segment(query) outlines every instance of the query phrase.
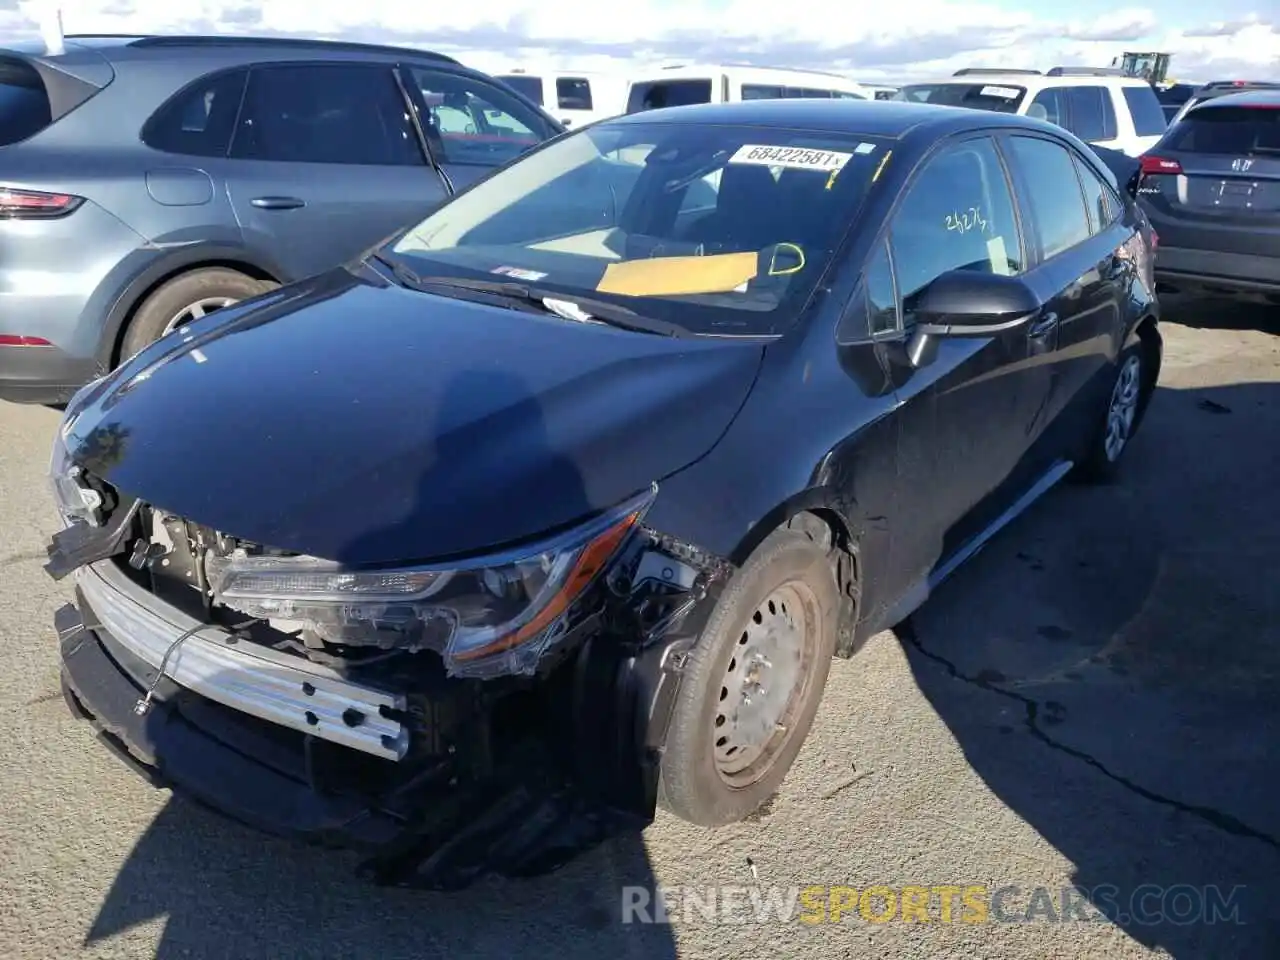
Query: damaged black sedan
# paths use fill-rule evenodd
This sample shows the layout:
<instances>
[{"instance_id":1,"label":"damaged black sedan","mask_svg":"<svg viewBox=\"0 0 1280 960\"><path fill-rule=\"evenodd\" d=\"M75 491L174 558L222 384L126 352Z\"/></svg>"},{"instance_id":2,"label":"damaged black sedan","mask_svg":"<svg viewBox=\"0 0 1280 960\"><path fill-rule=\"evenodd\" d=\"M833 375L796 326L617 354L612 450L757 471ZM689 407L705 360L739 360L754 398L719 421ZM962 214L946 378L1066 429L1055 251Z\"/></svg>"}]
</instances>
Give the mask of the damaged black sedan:
<instances>
[{"instance_id":1,"label":"damaged black sedan","mask_svg":"<svg viewBox=\"0 0 1280 960\"><path fill-rule=\"evenodd\" d=\"M547 870L614 831L648 825L657 805L710 827L744 819L778 789L812 725L832 660L909 615L940 580L1067 473L1110 479L1142 418L1161 364L1148 226L1108 169L1066 131L1030 119L919 105L805 100L676 108L598 123L534 149L350 266L264 294L177 329L79 393L68 406L52 452L53 487L65 524L49 546L49 574L74 577L76 600L57 613L66 701L142 775L261 829L356 848L379 883L455 887L488 870L522 876Z\"/></svg>"}]
</instances>

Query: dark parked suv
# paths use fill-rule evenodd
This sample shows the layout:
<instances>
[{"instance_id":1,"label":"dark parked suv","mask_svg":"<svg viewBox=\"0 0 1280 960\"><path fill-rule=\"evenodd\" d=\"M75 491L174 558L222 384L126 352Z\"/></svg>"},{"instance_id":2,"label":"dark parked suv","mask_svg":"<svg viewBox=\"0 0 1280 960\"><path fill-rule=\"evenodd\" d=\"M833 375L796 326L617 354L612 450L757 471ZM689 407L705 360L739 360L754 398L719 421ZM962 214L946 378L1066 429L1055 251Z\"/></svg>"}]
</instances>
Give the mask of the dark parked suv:
<instances>
[{"instance_id":1,"label":"dark parked suv","mask_svg":"<svg viewBox=\"0 0 1280 960\"><path fill-rule=\"evenodd\" d=\"M279 38L70 36L62 53L50 55L39 44L0 51L0 399L54 403L174 327L275 286L334 267L416 220L458 189L563 128L518 93L444 56L420 50Z\"/></svg>"},{"instance_id":2,"label":"dark parked suv","mask_svg":"<svg viewBox=\"0 0 1280 960\"><path fill-rule=\"evenodd\" d=\"M1177 290L1280 302L1280 88L1216 96L1192 106L1140 160L1142 174L1137 196L1160 239L1155 266L1157 282Z\"/></svg>"}]
</instances>

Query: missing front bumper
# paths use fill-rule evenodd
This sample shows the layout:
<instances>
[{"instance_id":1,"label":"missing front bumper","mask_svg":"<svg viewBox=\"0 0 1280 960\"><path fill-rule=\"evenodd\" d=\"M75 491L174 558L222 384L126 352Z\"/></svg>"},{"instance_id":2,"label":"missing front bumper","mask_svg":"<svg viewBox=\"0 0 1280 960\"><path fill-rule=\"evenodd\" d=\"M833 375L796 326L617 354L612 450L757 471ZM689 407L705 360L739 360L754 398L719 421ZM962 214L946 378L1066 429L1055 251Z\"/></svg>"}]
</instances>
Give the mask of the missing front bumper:
<instances>
[{"instance_id":1,"label":"missing front bumper","mask_svg":"<svg viewBox=\"0 0 1280 960\"><path fill-rule=\"evenodd\" d=\"M186 632L197 631L174 650L164 670L176 683L218 703L296 731L385 759L400 760L408 749L408 733L398 718L406 708L405 697L351 682L320 665L242 641L225 630L198 621L158 599L129 579L110 559L76 570L77 585L99 624L126 649L153 669L158 669L171 645Z\"/></svg>"},{"instance_id":2,"label":"missing front bumper","mask_svg":"<svg viewBox=\"0 0 1280 960\"><path fill-rule=\"evenodd\" d=\"M505 759L477 777L466 751L410 769L408 762L366 757L366 762L401 775L376 787L351 774L334 786L316 782L308 747L320 733L279 724L226 705L185 685L194 675L168 670L179 682L162 681L152 710L141 717L132 708L154 674L155 648L133 641L127 645L111 627L85 575L75 605L62 608L55 619L62 646L64 695L74 714L92 723L103 743L155 786L167 786L248 826L306 842L354 849L362 855L362 873L380 884L438 889L459 889L487 872L510 876L538 876L614 834L644 829L652 820L660 749L687 639L657 643L636 657L604 639L587 641L558 675L546 698L564 707L561 718L507 750ZM329 750L347 757L354 752L335 742Z\"/></svg>"}]
</instances>

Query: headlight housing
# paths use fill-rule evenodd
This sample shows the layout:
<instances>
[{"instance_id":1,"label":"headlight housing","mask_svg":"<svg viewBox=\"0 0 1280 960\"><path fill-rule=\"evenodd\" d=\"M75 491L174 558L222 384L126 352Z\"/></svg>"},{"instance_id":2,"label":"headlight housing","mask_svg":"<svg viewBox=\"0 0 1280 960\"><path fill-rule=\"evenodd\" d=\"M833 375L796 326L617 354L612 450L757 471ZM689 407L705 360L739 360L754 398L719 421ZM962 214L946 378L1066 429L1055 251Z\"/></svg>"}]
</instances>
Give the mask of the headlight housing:
<instances>
[{"instance_id":1,"label":"headlight housing","mask_svg":"<svg viewBox=\"0 0 1280 960\"><path fill-rule=\"evenodd\" d=\"M79 414L75 404L89 388L85 387L77 393L67 408L64 418L54 436L48 469L48 475L55 504L64 523L83 522L97 527L101 522L100 508L103 504L102 495L80 482L81 468L73 462L66 440Z\"/></svg>"},{"instance_id":2,"label":"headlight housing","mask_svg":"<svg viewBox=\"0 0 1280 960\"><path fill-rule=\"evenodd\" d=\"M327 642L339 645L440 651L449 675L484 678L505 675L532 675L544 653L564 631L570 608L606 568L652 504L658 490L657 486L579 527L527 548L444 566L422 566L391 569L353 569L313 557L252 556L237 551L226 557L207 555L205 564L210 590L217 601L247 615L310 630Z\"/></svg>"}]
</instances>

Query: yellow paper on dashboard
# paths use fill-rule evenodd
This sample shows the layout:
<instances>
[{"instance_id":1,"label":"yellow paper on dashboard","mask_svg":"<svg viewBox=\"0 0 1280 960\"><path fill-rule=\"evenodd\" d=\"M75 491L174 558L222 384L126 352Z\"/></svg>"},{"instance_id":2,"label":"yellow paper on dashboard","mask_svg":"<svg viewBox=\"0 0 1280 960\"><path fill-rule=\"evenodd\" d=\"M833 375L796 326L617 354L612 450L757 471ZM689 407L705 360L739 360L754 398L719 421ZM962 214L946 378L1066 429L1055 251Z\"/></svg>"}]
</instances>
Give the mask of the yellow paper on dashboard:
<instances>
[{"instance_id":1,"label":"yellow paper on dashboard","mask_svg":"<svg viewBox=\"0 0 1280 960\"><path fill-rule=\"evenodd\" d=\"M706 256L663 257L610 263L596 288L597 292L634 296L679 296L733 291L755 277L758 271L758 254L753 252Z\"/></svg>"}]
</instances>

